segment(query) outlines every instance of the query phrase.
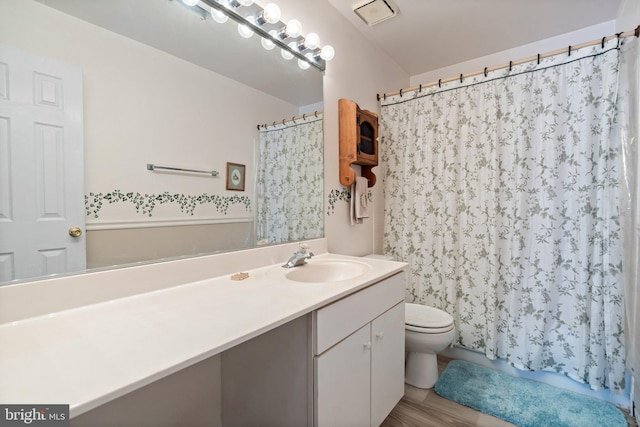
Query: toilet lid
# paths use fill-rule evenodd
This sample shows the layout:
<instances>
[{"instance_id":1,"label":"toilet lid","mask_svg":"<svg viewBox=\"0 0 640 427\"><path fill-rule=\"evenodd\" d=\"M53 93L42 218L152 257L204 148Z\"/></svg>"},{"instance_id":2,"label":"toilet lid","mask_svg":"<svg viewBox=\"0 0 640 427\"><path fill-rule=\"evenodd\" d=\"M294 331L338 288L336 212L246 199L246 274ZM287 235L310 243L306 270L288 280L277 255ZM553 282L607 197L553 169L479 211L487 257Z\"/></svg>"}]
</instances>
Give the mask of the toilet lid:
<instances>
[{"instance_id":1,"label":"toilet lid","mask_svg":"<svg viewBox=\"0 0 640 427\"><path fill-rule=\"evenodd\" d=\"M436 308L412 303L405 303L405 323L408 325L423 328L434 328L438 329L447 328L453 325L453 317L447 313Z\"/></svg>"}]
</instances>

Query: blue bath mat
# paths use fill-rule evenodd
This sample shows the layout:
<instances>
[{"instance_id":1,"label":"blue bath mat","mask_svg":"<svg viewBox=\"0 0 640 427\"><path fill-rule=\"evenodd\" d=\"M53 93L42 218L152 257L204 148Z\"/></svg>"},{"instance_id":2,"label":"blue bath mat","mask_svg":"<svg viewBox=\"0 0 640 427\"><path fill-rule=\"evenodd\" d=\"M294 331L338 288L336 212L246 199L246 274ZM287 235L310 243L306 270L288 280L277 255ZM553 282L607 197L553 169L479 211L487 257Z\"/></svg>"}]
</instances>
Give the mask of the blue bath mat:
<instances>
[{"instance_id":1,"label":"blue bath mat","mask_svg":"<svg viewBox=\"0 0 640 427\"><path fill-rule=\"evenodd\" d=\"M447 366L437 381L434 388L438 395L461 404L502 419L522 427L585 427L589 426L600 427L627 427L627 422L623 413L616 407L606 402L579 394L559 389L549 385L526 379L514 377L505 373L460 360L452 360Z\"/></svg>"}]
</instances>

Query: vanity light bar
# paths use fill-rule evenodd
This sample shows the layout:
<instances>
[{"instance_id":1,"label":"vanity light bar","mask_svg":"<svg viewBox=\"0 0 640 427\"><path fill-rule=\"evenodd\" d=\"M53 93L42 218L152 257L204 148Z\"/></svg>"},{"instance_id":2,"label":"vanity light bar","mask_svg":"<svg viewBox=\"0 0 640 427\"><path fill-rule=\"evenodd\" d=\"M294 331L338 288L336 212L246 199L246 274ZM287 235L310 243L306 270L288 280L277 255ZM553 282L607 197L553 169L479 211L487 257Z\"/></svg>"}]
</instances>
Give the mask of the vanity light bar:
<instances>
[{"instance_id":1,"label":"vanity light bar","mask_svg":"<svg viewBox=\"0 0 640 427\"><path fill-rule=\"evenodd\" d=\"M325 71L326 67L326 61L320 56L321 50L319 47L308 52L303 49L298 49L285 43L286 37L284 39L277 35L269 34L269 28L264 28L270 26L281 29L286 27L285 23L278 21L274 24L258 25L253 21L251 21L241 15L231 8L227 8L222 4L215 0L200 0L200 2L224 14L239 24L246 26L252 31L287 52L321 71ZM256 16L260 16L264 11L260 6L254 3L251 7L257 10ZM304 37L298 37L294 39L297 45L304 42ZM306 53L312 53L308 56L305 56Z\"/></svg>"}]
</instances>

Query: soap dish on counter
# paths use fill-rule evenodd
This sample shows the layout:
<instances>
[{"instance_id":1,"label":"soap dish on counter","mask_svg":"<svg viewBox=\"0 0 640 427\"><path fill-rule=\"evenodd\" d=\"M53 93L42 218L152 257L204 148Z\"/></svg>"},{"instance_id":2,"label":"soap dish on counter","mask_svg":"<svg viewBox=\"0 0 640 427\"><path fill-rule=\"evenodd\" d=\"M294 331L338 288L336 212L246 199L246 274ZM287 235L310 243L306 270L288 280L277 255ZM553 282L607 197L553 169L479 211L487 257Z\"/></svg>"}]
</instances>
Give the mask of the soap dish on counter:
<instances>
[{"instance_id":1,"label":"soap dish on counter","mask_svg":"<svg viewBox=\"0 0 640 427\"><path fill-rule=\"evenodd\" d=\"M240 272L235 274L234 273L231 277L231 280L238 281L246 279L249 277L249 273L245 272Z\"/></svg>"}]
</instances>

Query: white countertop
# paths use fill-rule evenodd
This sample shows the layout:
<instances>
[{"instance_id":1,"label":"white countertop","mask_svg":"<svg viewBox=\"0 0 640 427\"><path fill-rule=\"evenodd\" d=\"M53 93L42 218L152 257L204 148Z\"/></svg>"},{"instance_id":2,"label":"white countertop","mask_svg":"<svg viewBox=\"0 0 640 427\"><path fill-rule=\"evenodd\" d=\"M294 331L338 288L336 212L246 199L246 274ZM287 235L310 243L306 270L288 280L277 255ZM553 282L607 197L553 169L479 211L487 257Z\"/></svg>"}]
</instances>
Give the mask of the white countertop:
<instances>
[{"instance_id":1,"label":"white countertop","mask_svg":"<svg viewBox=\"0 0 640 427\"><path fill-rule=\"evenodd\" d=\"M70 412L73 417L214 355L403 270L407 264L382 260L323 254L313 258L309 263L330 259L350 259L369 264L372 269L359 278L330 283L301 283L284 279L285 270L278 265L249 270L250 278L233 282L228 275L12 322L0 324L0 402L23 404L70 404Z\"/></svg>"}]
</instances>

